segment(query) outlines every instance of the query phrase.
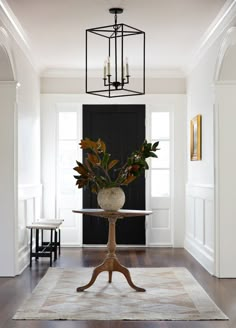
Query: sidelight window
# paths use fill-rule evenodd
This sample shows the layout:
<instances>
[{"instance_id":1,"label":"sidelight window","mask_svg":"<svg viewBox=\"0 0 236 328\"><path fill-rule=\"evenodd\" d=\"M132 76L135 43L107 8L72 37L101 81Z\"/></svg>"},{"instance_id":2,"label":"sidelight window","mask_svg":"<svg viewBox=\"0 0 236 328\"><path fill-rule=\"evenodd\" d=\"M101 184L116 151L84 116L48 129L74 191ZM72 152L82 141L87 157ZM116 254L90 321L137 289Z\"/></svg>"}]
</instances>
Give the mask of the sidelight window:
<instances>
[{"instance_id":1,"label":"sidelight window","mask_svg":"<svg viewBox=\"0 0 236 328\"><path fill-rule=\"evenodd\" d=\"M151 121L151 136L152 142L159 141L159 145L160 151L157 152L158 156L157 161L155 158L151 160L151 197L169 197L170 193L170 112L152 112Z\"/></svg>"},{"instance_id":2,"label":"sidelight window","mask_svg":"<svg viewBox=\"0 0 236 328\"><path fill-rule=\"evenodd\" d=\"M74 206L74 199L76 190L75 186L75 182L73 176L74 173L72 168L75 166L75 159L77 155L77 143L78 145L77 136L77 112L66 112L58 112L58 157L57 166L57 216L65 218L65 226L74 224L74 217L72 214L72 210Z\"/></svg>"}]
</instances>

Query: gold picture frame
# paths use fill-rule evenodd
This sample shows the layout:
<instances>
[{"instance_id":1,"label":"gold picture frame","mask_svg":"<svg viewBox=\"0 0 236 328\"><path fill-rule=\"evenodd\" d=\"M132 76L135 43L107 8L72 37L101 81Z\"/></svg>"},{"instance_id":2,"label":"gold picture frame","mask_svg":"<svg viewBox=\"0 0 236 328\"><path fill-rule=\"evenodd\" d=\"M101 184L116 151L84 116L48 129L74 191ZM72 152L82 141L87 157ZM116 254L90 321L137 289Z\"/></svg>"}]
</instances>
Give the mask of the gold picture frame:
<instances>
[{"instance_id":1,"label":"gold picture frame","mask_svg":"<svg viewBox=\"0 0 236 328\"><path fill-rule=\"evenodd\" d=\"M201 148L201 123L202 119L201 115L197 115L197 116L193 118L190 122L190 157L191 161L195 161L200 160L202 159Z\"/></svg>"}]
</instances>

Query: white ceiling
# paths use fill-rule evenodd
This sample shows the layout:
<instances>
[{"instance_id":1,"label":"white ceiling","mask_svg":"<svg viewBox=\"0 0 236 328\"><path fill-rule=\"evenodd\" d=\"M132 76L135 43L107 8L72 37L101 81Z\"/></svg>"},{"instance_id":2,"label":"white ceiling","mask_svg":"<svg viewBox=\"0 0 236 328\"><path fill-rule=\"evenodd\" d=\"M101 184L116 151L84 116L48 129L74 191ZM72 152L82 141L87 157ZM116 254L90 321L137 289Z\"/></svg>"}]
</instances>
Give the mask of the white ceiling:
<instances>
[{"instance_id":1,"label":"white ceiling","mask_svg":"<svg viewBox=\"0 0 236 328\"><path fill-rule=\"evenodd\" d=\"M193 56L200 44L206 32L226 2L226 0L6 0L25 32L38 69L43 73L47 70L56 69L84 70L85 62L85 29L106 25L113 24L114 18L107 10L112 7L117 6L124 8L124 13L118 16L118 22L124 23L140 29L146 32L146 62L148 70L173 70L186 71L191 63ZM104 63L94 61L96 69Z\"/></svg>"}]
</instances>

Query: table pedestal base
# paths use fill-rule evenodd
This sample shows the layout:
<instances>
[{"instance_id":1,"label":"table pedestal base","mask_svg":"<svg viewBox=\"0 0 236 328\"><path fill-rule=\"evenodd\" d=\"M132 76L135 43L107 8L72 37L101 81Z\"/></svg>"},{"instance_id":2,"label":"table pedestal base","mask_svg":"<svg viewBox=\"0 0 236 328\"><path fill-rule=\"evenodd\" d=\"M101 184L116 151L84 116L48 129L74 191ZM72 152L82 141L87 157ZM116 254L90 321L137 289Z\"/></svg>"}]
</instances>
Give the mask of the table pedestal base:
<instances>
[{"instance_id":1,"label":"table pedestal base","mask_svg":"<svg viewBox=\"0 0 236 328\"><path fill-rule=\"evenodd\" d=\"M91 278L88 284L85 285L77 288L77 292L79 292L83 291L91 286L92 286L96 279L99 274L104 271L108 271L108 282L111 283L112 281L112 273L113 271L117 271L123 274L125 277L129 285L134 289L139 292L145 292L145 289L136 286L132 281L129 270L124 266L120 264L115 253L116 247L115 231L116 227L116 222L118 218L122 218L121 214L117 212L113 212L115 213L108 214L105 216L109 221L109 231L107 249L108 247L108 252L106 257L101 265L97 266L94 270Z\"/></svg>"},{"instance_id":2,"label":"table pedestal base","mask_svg":"<svg viewBox=\"0 0 236 328\"><path fill-rule=\"evenodd\" d=\"M112 272L115 271L122 273L125 277L129 285L134 289L139 292L145 292L145 289L137 286L133 283L130 274L129 270L124 266L120 264L120 263L116 257L107 257L102 264L96 267L93 271L93 273L91 279L88 284L85 285L77 288L77 292L81 292L90 287L93 285L97 277L100 273L104 271L108 271L108 282L111 283L112 281Z\"/></svg>"}]
</instances>

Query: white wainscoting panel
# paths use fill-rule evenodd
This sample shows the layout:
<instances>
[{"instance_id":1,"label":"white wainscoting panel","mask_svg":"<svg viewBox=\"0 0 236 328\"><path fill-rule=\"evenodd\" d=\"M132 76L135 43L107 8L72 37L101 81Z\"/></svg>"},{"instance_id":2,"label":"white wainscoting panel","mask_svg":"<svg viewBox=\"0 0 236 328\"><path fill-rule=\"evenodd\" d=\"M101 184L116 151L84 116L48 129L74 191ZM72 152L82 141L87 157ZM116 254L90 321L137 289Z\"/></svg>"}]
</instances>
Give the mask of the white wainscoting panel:
<instances>
[{"instance_id":1,"label":"white wainscoting panel","mask_svg":"<svg viewBox=\"0 0 236 328\"><path fill-rule=\"evenodd\" d=\"M215 242L214 234L215 236L214 208L214 187L207 185L194 185L186 184L186 222L185 245L186 250L190 252L207 270L210 274L215 274L215 253L214 248Z\"/></svg>"},{"instance_id":2,"label":"white wainscoting panel","mask_svg":"<svg viewBox=\"0 0 236 328\"><path fill-rule=\"evenodd\" d=\"M153 212L148 219L149 221L150 226L149 231L149 239L153 242L149 242L149 246L168 246L172 245L172 236L171 225L170 208L162 208L160 209L154 209L152 210Z\"/></svg>"},{"instance_id":3,"label":"white wainscoting panel","mask_svg":"<svg viewBox=\"0 0 236 328\"><path fill-rule=\"evenodd\" d=\"M19 185L18 192L18 271L17 269L19 275L29 263L29 232L26 228L26 225L31 223L40 218L41 199L42 191L42 187L41 183L36 185Z\"/></svg>"}]
</instances>

